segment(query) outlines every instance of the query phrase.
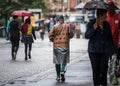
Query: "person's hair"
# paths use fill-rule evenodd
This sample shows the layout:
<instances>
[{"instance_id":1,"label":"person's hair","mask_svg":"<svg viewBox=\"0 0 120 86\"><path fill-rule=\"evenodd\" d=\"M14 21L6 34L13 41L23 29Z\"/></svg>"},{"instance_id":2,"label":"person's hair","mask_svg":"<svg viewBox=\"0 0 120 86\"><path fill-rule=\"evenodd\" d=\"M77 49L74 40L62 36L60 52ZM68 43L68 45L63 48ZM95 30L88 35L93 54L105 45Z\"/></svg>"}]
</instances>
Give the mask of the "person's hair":
<instances>
[{"instance_id":1,"label":"person's hair","mask_svg":"<svg viewBox=\"0 0 120 86\"><path fill-rule=\"evenodd\" d=\"M103 16L103 15L107 13L107 10L105 9L97 9L97 17Z\"/></svg>"},{"instance_id":2,"label":"person's hair","mask_svg":"<svg viewBox=\"0 0 120 86\"><path fill-rule=\"evenodd\" d=\"M13 16L13 20L14 19L18 18L18 16Z\"/></svg>"},{"instance_id":3,"label":"person's hair","mask_svg":"<svg viewBox=\"0 0 120 86\"><path fill-rule=\"evenodd\" d=\"M63 15L60 15L59 18L59 22L60 20L64 21L64 19Z\"/></svg>"},{"instance_id":4,"label":"person's hair","mask_svg":"<svg viewBox=\"0 0 120 86\"><path fill-rule=\"evenodd\" d=\"M25 21L26 24L30 24L31 22L30 18L27 18Z\"/></svg>"}]
</instances>

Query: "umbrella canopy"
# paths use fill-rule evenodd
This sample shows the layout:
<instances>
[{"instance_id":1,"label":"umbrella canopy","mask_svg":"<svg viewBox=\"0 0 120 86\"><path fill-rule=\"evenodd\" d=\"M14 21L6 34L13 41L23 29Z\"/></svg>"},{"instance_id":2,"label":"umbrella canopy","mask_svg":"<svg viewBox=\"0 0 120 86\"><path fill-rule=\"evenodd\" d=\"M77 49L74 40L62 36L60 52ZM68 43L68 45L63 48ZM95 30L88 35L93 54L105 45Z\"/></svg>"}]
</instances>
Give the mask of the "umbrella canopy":
<instances>
[{"instance_id":1,"label":"umbrella canopy","mask_svg":"<svg viewBox=\"0 0 120 86\"><path fill-rule=\"evenodd\" d=\"M107 9L112 10L118 10L119 8L113 3L115 2L110 2L106 3L106 5Z\"/></svg>"},{"instance_id":2,"label":"umbrella canopy","mask_svg":"<svg viewBox=\"0 0 120 86\"><path fill-rule=\"evenodd\" d=\"M83 8L88 9L108 9L106 7L106 3L102 1L89 1L88 3L87 1Z\"/></svg>"},{"instance_id":3,"label":"umbrella canopy","mask_svg":"<svg viewBox=\"0 0 120 86\"><path fill-rule=\"evenodd\" d=\"M40 23L44 21L44 19L39 19L35 22L38 23Z\"/></svg>"},{"instance_id":4,"label":"umbrella canopy","mask_svg":"<svg viewBox=\"0 0 120 86\"><path fill-rule=\"evenodd\" d=\"M17 11L13 11L11 15L14 16L33 16L33 13L25 10L15 10Z\"/></svg>"},{"instance_id":5,"label":"umbrella canopy","mask_svg":"<svg viewBox=\"0 0 120 86\"><path fill-rule=\"evenodd\" d=\"M87 2L82 2L78 4L75 8L76 9L83 9L83 8L86 3Z\"/></svg>"},{"instance_id":6,"label":"umbrella canopy","mask_svg":"<svg viewBox=\"0 0 120 86\"><path fill-rule=\"evenodd\" d=\"M48 18L46 21L45 19L45 23L49 23L50 21Z\"/></svg>"}]
</instances>

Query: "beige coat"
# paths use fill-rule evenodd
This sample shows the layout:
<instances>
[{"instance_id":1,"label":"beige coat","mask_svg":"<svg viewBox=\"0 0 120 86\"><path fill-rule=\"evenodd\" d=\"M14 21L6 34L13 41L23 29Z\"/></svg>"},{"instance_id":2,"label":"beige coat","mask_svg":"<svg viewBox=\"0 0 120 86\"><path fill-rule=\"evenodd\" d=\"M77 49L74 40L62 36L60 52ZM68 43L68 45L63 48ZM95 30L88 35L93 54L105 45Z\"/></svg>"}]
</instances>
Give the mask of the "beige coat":
<instances>
[{"instance_id":1,"label":"beige coat","mask_svg":"<svg viewBox=\"0 0 120 86\"><path fill-rule=\"evenodd\" d=\"M59 26L59 24L56 24L51 30L49 34L49 39L52 40L53 40L54 47L62 47L69 48L69 43L70 37L71 39L74 35L73 31L67 26L69 25L63 24L61 29Z\"/></svg>"}]
</instances>

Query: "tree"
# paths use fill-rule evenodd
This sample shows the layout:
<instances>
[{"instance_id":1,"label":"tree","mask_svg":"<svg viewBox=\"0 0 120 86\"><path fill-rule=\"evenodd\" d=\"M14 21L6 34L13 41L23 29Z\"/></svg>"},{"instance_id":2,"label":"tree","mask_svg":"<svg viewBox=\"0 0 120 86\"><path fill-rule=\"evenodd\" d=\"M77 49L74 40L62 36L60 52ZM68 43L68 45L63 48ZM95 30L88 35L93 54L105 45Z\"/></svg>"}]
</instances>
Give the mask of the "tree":
<instances>
[{"instance_id":1,"label":"tree","mask_svg":"<svg viewBox=\"0 0 120 86\"><path fill-rule=\"evenodd\" d=\"M44 0L0 0L0 14L4 15L4 16L6 19L7 20L11 14L11 12L15 11L13 10L18 10L22 9L25 10L31 8L38 8L39 10L39 8L43 10L43 12L45 12L49 10L49 6L46 4Z\"/></svg>"}]
</instances>

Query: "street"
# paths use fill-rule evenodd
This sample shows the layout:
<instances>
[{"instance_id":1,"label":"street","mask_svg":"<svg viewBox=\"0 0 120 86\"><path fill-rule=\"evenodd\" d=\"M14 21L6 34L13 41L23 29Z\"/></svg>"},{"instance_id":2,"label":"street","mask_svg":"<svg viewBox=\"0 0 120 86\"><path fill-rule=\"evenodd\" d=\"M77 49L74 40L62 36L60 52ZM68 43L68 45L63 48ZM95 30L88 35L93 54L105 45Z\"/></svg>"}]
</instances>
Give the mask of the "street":
<instances>
[{"instance_id":1,"label":"street","mask_svg":"<svg viewBox=\"0 0 120 86\"><path fill-rule=\"evenodd\" d=\"M10 42L8 42L4 39L0 38L0 57L1 55L0 62L0 85L2 85L6 83L9 83L13 81L18 78L23 77L31 76L37 74L41 74L54 68L54 65L52 61L53 58L52 53L53 48L52 44L48 39L46 34L45 40L43 41L42 42L38 36L37 39L33 45L32 52L32 59L27 61L24 60L25 55L24 52L24 44L22 43L20 43L19 51L18 52L16 61L12 61L11 58L11 48ZM87 46L87 40L83 39L78 39L74 38L72 39L71 40L70 45L71 59L71 63L73 63L82 57L82 56L86 54Z\"/></svg>"}]
</instances>

